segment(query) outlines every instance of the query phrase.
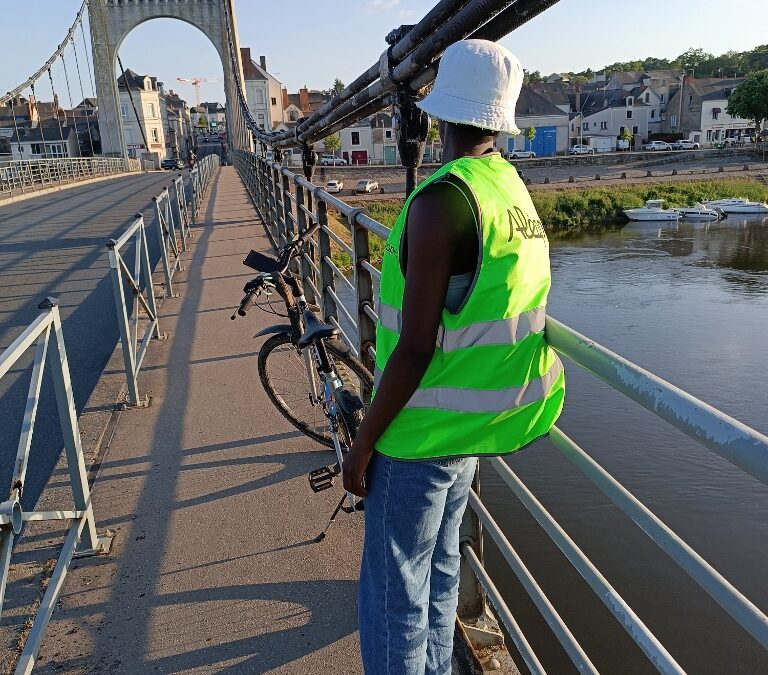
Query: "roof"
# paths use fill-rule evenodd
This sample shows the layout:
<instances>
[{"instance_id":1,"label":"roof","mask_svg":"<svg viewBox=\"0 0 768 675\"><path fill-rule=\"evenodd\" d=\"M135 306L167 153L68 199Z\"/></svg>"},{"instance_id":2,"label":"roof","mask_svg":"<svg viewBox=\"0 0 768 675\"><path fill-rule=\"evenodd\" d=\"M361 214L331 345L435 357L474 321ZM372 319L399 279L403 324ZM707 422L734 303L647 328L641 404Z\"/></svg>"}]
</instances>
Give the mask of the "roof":
<instances>
[{"instance_id":1,"label":"roof","mask_svg":"<svg viewBox=\"0 0 768 675\"><path fill-rule=\"evenodd\" d=\"M204 112L207 112L208 114L223 113L226 111L223 105L217 102L204 102L200 104L200 107L204 108Z\"/></svg>"},{"instance_id":2,"label":"roof","mask_svg":"<svg viewBox=\"0 0 768 675\"><path fill-rule=\"evenodd\" d=\"M126 81L129 88L144 90L145 78L149 77L152 84L152 88L155 89L157 82L157 78L152 76L140 75L130 69L126 69L123 76L122 74L117 79L118 87L122 89L126 89Z\"/></svg>"},{"instance_id":3,"label":"roof","mask_svg":"<svg viewBox=\"0 0 768 675\"><path fill-rule=\"evenodd\" d=\"M68 126L60 129L59 126L48 125L43 127L39 126L32 128L19 129L20 139L17 135L15 130L10 140L13 143L23 142L24 143L33 143L40 142L44 136L45 142L61 141L62 133L65 141L73 130L73 128Z\"/></svg>"},{"instance_id":4,"label":"roof","mask_svg":"<svg viewBox=\"0 0 768 675\"><path fill-rule=\"evenodd\" d=\"M642 81L644 73L640 71L625 71L623 72L619 71L612 74L624 85L640 82Z\"/></svg>"},{"instance_id":5,"label":"roof","mask_svg":"<svg viewBox=\"0 0 768 675\"><path fill-rule=\"evenodd\" d=\"M667 79L678 79L682 73L680 70L666 69L661 70L649 70L645 72L646 76L652 79L662 80Z\"/></svg>"},{"instance_id":6,"label":"roof","mask_svg":"<svg viewBox=\"0 0 768 675\"><path fill-rule=\"evenodd\" d=\"M207 114L207 108L206 108L201 105L202 106L195 106L190 109L190 112L203 114Z\"/></svg>"},{"instance_id":7,"label":"roof","mask_svg":"<svg viewBox=\"0 0 768 675\"><path fill-rule=\"evenodd\" d=\"M93 97L87 97L77 105L76 108L82 108L86 107L91 108L97 108L97 99Z\"/></svg>"},{"instance_id":8,"label":"roof","mask_svg":"<svg viewBox=\"0 0 768 675\"><path fill-rule=\"evenodd\" d=\"M373 128L392 128L392 116L388 114L384 113L377 113L370 118L370 126Z\"/></svg>"},{"instance_id":9,"label":"roof","mask_svg":"<svg viewBox=\"0 0 768 675\"><path fill-rule=\"evenodd\" d=\"M566 87L563 82L543 82L529 85L531 90L551 103L556 106L565 105L569 105L568 93Z\"/></svg>"},{"instance_id":10,"label":"roof","mask_svg":"<svg viewBox=\"0 0 768 675\"><path fill-rule=\"evenodd\" d=\"M610 90L603 92L590 93L583 97L581 102L582 106L581 111L584 117L592 115L602 110L609 108L620 108L627 107L627 97L633 97L632 107L646 107L646 104L631 92L623 90Z\"/></svg>"},{"instance_id":11,"label":"roof","mask_svg":"<svg viewBox=\"0 0 768 675\"><path fill-rule=\"evenodd\" d=\"M538 94L528 85L524 85L518 98L516 105L515 113L517 117L534 116L562 116L566 117L569 113L566 113L542 96Z\"/></svg>"}]
</instances>

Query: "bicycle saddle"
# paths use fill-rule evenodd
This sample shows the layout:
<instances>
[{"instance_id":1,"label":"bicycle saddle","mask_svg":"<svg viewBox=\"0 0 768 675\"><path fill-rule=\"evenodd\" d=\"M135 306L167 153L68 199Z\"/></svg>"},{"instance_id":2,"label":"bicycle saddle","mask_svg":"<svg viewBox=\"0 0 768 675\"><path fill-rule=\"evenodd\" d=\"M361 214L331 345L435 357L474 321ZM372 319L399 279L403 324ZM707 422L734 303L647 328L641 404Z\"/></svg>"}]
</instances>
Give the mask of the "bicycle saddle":
<instances>
[{"instance_id":1,"label":"bicycle saddle","mask_svg":"<svg viewBox=\"0 0 768 675\"><path fill-rule=\"evenodd\" d=\"M302 350L316 341L337 336L341 332L335 326L323 323L312 312L305 312L303 316L305 330L298 342L299 349Z\"/></svg>"}]
</instances>

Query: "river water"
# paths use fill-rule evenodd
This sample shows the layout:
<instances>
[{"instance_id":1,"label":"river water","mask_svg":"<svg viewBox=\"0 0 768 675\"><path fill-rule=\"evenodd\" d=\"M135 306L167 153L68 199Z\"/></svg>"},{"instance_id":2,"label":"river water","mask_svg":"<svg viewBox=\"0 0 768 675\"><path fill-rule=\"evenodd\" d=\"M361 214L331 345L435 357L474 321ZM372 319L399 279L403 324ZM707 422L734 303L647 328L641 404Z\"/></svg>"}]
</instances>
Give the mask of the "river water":
<instances>
[{"instance_id":1,"label":"river water","mask_svg":"<svg viewBox=\"0 0 768 675\"><path fill-rule=\"evenodd\" d=\"M760 431L768 434L768 222L727 220L716 224L631 224L617 231L551 242L553 284L548 311L552 316ZM768 610L768 488L680 433L574 365L567 362L567 399L559 426L763 610ZM546 440L507 461L685 669L691 673L768 673L768 654L681 571ZM601 602L491 469L482 473L482 496L512 543L599 670L608 674L656 672ZM486 563L537 654L550 673L576 672L492 543L486 543Z\"/></svg>"}]
</instances>

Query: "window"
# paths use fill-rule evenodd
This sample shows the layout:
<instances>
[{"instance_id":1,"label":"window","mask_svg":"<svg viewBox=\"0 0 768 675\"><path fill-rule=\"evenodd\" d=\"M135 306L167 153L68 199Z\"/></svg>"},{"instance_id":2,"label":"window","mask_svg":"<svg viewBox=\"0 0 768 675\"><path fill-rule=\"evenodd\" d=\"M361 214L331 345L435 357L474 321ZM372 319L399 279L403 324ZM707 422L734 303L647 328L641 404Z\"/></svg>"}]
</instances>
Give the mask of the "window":
<instances>
[{"instance_id":1,"label":"window","mask_svg":"<svg viewBox=\"0 0 768 675\"><path fill-rule=\"evenodd\" d=\"M693 96L691 95L689 95L688 106L690 109L693 105Z\"/></svg>"},{"instance_id":2,"label":"window","mask_svg":"<svg viewBox=\"0 0 768 675\"><path fill-rule=\"evenodd\" d=\"M603 121L602 123L601 121L601 130L607 130L608 126L608 125L607 121Z\"/></svg>"},{"instance_id":3,"label":"window","mask_svg":"<svg viewBox=\"0 0 768 675\"><path fill-rule=\"evenodd\" d=\"M351 132L351 144L354 145L360 145L360 136L359 132Z\"/></svg>"},{"instance_id":4,"label":"window","mask_svg":"<svg viewBox=\"0 0 768 675\"><path fill-rule=\"evenodd\" d=\"M123 104L121 104L121 112L122 118L127 120L129 117L129 110L127 105Z\"/></svg>"},{"instance_id":5,"label":"window","mask_svg":"<svg viewBox=\"0 0 768 675\"><path fill-rule=\"evenodd\" d=\"M259 125L261 128L265 128L266 120L265 115L263 114L259 114L258 117L258 121Z\"/></svg>"},{"instance_id":6,"label":"window","mask_svg":"<svg viewBox=\"0 0 768 675\"><path fill-rule=\"evenodd\" d=\"M627 110L626 113L626 118L628 119L632 119L633 115L633 111L631 110Z\"/></svg>"},{"instance_id":7,"label":"window","mask_svg":"<svg viewBox=\"0 0 768 675\"><path fill-rule=\"evenodd\" d=\"M255 91L255 103L257 104L261 104L263 105L265 101L265 98L263 90L259 89Z\"/></svg>"},{"instance_id":8,"label":"window","mask_svg":"<svg viewBox=\"0 0 768 675\"><path fill-rule=\"evenodd\" d=\"M707 141L711 141L712 139L712 132L711 130L707 130L706 135L706 139Z\"/></svg>"},{"instance_id":9,"label":"window","mask_svg":"<svg viewBox=\"0 0 768 675\"><path fill-rule=\"evenodd\" d=\"M583 132L584 131L589 131L589 124L588 122L584 122L582 125Z\"/></svg>"},{"instance_id":10,"label":"window","mask_svg":"<svg viewBox=\"0 0 768 675\"><path fill-rule=\"evenodd\" d=\"M649 103L650 99L650 94L651 93L647 92L645 94L645 103Z\"/></svg>"},{"instance_id":11,"label":"window","mask_svg":"<svg viewBox=\"0 0 768 675\"><path fill-rule=\"evenodd\" d=\"M675 115L671 115L670 118L670 125L672 128L676 128L677 126L677 116Z\"/></svg>"},{"instance_id":12,"label":"window","mask_svg":"<svg viewBox=\"0 0 768 675\"><path fill-rule=\"evenodd\" d=\"M664 96L663 92L660 96L660 102L663 103L664 103Z\"/></svg>"},{"instance_id":13,"label":"window","mask_svg":"<svg viewBox=\"0 0 768 675\"><path fill-rule=\"evenodd\" d=\"M148 103L147 106L148 115L151 119L155 117L155 107L154 103Z\"/></svg>"},{"instance_id":14,"label":"window","mask_svg":"<svg viewBox=\"0 0 768 675\"><path fill-rule=\"evenodd\" d=\"M277 101L275 97L271 97L271 104L273 105L277 105Z\"/></svg>"},{"instance_id":15,"label":"window","mask_svg":"<svg viewBox=\"0 0 768 675\"><path fill-rule=\"evenodd\" d=\"M717 120L719 116L720 112L720 109L718 108L713 108L712 111L712 118L713 120Z\"/></svg>"},{"instance_id":16,"label":"window","mask_svg":"<svg viewBox=\"0 0 768 675\"><path fill-rule=\"evenodd\" d=\"M637 135L639 132L639 128L638 126L634 126L633 129L633 135Z\"/></svg>"},{"instance_id":17,"label":"window","mask_svg":"<svg viewBox=\"0 0 768 675\"><path fill-rule=\"evenodd\" d=\"M38 143L35 143L31 144L31 153L34 154L39 154L37 155L43 154L42 146L43 145Z\"/></svg>"},{"instance_id":18,"label":"window","mask_svg":"<svg viewBox=\"0 0 768 675\"><path fill-rule=\"evenodd\" d=\"M160 142L158 129L156 128L152 128L151 130L151 134L152 142L154 143L158 143Z\"/></svg>"},{"instance_id":19,"label":"window","mask_svg":"<svg viewBox=\"0 0 768 675\"><path fill-rule=\"evenodd\" d=\"M391 139L392 137L392 130L385 130L385 139Z\"/></svg>"},{"instance_id":20,"label":"window","mask_svg":"<svg viewBox=\"0 0 768 675\"><path fill-rule=\"evenodd\" d=\"M291 110L289 114L289 117L290 121L297 121L298 117L296 112L295 110Z\"/></svg>"},{"instance_id":21,"label":"window","mask_svg":"<svg viewBox=\"0 0 768 675\"><path fill-rule=\"evenodd\" d=\"M124 128L124 133L125 141L126 145L130 145L133 144L133 130L130 128L126 128L125 130Z\"/></svg>"},{"instance_id":22,"label":"window","mask_svg":"<svg viewBox=\"0 0 768 675\"><path fill-rule=\"evenodd\" d=\"M656 113L655 109L652 109L650 115L651 119L655 119L656 115L655 113Z\"/></svg>"}]
</instances>

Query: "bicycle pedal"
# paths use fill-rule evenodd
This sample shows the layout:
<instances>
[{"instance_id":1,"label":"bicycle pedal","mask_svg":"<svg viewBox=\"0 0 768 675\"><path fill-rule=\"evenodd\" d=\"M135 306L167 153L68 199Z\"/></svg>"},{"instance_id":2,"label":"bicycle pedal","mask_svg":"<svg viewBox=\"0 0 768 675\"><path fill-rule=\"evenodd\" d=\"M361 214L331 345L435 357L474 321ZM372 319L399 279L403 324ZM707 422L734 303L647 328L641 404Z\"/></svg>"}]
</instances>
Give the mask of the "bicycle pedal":
<instances>
[{"instance_id":1,"label":"bicycle pedal","mask_svg":"<svg viewBox=\"0 0 768 675\"><path fill-rule=\"evenodd\" d=\"M338 463L333 465L323 466L308 473L308 478L311 489L316 493L333 487L334 478L341 473Z\"/></svg>"}]
</instances>

